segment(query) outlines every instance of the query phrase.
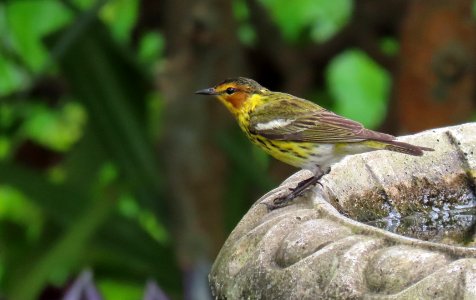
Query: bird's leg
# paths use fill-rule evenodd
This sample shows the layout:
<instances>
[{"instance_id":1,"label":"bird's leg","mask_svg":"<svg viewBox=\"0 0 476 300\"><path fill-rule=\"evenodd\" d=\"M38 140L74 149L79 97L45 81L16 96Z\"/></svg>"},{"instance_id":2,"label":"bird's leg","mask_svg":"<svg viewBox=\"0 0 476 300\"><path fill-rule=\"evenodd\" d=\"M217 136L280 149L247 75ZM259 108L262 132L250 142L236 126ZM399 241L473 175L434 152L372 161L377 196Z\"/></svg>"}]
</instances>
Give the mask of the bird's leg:
<instances>
[{"instance_id":1,"label":"bird's leg","mask_svg":"<svg viewBox=\"0 0 476 300\"><path fill-rule=\"evenodd\" d=\"M301 196L309 187L318 183L320 184L319 180L325 175L329 173L331 169L330 170L330 166L324 173L319 167L315 175L299 182L295 188L290 188L291 193L285 196L274 199L273 204L265 204L269 211L286 206L293 200L297 197Z\"/></svg>"}]
</instances>

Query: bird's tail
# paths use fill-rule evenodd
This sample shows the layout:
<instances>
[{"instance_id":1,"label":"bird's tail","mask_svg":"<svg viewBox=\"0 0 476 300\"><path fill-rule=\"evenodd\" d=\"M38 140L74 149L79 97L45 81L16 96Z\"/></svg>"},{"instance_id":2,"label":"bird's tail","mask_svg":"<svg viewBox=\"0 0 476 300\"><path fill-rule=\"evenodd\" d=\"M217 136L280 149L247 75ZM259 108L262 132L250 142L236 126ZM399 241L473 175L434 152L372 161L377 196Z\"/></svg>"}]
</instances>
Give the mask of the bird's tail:
<instances>
[{"instance_id":1,"label":"bird's tail","mask_svg":"<svg viewBox=\"0 0 476 300\"><path fill-rule=\"evenodd\" d=\"M417 156L421 156L423 155L423 151L435 151L432 148L416 146L411 144L406 143L393 140L394 141L385 141L386 145L384 149L388 150L402 153Z\"/></svg>"}]
</instances>

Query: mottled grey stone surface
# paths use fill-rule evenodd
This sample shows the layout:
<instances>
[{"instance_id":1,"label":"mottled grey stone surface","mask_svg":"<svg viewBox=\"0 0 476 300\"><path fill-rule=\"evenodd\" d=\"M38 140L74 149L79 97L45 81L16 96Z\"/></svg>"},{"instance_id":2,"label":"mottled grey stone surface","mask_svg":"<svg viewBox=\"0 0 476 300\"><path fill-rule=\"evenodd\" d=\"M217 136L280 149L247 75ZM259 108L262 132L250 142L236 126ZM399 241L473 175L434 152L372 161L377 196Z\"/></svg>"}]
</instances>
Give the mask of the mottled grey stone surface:
<instances>
[{"instance_id":1,"label":"mottled grey stone surface","mask_svg":"<svg viewBox=\"0 0 476 300\"><path fill-rule=\"evenodd\" d=\"M427 213L474 204L475 199L476 149L476 124L468 124L459 126L433 130L400 139L420 145L435 148L435 152L428 152L424 157L412 157L386 151L380 151L349 157L337 165L322 180L323 188L318 186L290 206L270 212L260 202L271 202L310 174L303 170L292 176L279 187L261 198L248 212L230 235L215 262L210 277L211 288L216 298L225 299L470 299L476 299L476 249L472 248L406 237L364 224L363 221L384 217L394 214L403 216L418 211Z\"/></svg>"}]
</instances>

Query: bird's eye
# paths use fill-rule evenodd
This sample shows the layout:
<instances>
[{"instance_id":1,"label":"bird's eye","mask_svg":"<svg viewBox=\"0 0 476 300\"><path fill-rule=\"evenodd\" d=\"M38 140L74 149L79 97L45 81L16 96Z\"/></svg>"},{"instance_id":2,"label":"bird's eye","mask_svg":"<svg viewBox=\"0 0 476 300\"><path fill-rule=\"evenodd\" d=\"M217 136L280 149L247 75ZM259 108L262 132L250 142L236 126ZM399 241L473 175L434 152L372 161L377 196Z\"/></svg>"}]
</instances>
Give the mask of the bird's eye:
<instances>
[{"instance_id":1,"label":"bird's eye","mask_svg":"<svg viewBox=\"0 0 476 300\"><path fill-rule=\"evenodd\" d=\"M226 89L226 93L230 95L234 93L236 90L235 88L230 87Z\"/></svg>"}]
</instances>

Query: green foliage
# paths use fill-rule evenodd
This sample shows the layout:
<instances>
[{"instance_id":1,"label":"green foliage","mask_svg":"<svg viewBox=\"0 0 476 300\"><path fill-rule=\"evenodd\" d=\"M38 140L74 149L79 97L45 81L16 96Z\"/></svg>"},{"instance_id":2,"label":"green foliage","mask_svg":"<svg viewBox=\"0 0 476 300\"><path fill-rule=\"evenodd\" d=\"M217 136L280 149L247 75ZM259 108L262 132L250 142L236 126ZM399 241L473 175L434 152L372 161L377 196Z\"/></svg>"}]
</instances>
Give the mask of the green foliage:
<instances>
[{"instance_id":1,"label":"green foliage","mask_svg":"<svg viewBox=\"0 0 476 300\"><path fill-rule=\"evenodd\" d=\"M326 71L327 84L330 92L335 99L335 105L334 110L338 113L355 120L362 122L366 127L373 128L378 127L384 119L386 114L386 106L390 91L390 75L382 68L369 58L366 54L359 50L348 50L343 53L333 58Z\"/></svg>"},{"instance_id":2,"label":"green foliage","mask_svg":"<svg viewBox=\"0 0 476 300\"><path fill-rule=\"evenodd\" d=\"M40 209L20 191L11 186L5 185L0 185L0 222L4 222L7 221L15 223L25 228L26 238L30 241L38 239L41 232L44 220Z\"/></svg>"},{"instance_id":3,"label":"green foliage","mask_svg":"<svg viewBox=\"0 0 476 300\"><path fill-rule=\"evenodd\" d=\"M33 105L29 106L25 112L25 121L22 126L22 132L24 136L41 144L51 149L58 151L68 151L82 136L86 120L86 113L83 107L77 103L73 102L67 102L59 109L53 110L42 104Z\"/></svg>"},{"instance_id":4,"label":"green foliage","mask_svg":"<svg viewBox=\"0 0 476 300\"><path fill-rule=\"evenodd\" d=\"M75 221L58 240L53 243L50 249L39 258L37 262L33 263L28 271L23 274L22 279L17 282L12 289L10 294L12 299L32 299L41 289L47 282L51 282L63 284L73 269L77 268L78 260L89 241L110 212L110 208L113 203L112 199L105 198L100 201L96 201L81 215Z\"/></svg>"},{"instance_id":5,"label":"green foliage","mask_svg":"<svg viewBox=\"0 0 476 300\"><path fill-rule=\"evenodd\" d=\"M381 47L383 53L389 56L396 56L399 50L399 46L398 42L395 38L391 37L386 37L380 40L380 49Z\"/></svg>"},{"instance_id":6,"label":"green foliage","mask_svg":"<svg viewBox=\"0 0 476 300\"><path fill-rule=\"evenodd\" d=\"M3 80L0 80L0 97L7 95L15 91L23 88L27 85L28 81L28 77L26 73L14 63L11 61L7 60L5 56L1 55L1 48L0 50L0 76Z\"/></svg>"},{"instance_id":7,"label":"green foliage","mask_svg":"<svg viewBox=\"0 0 476 300\"><path fill-rule=\"evenodd\" d=\"M155 64L161 57L165 42L160 35L151 33L143 38L139 51L141 58L129 57L114 41L127 45L137 16L138 1L110 1L103 7L95 6L97 1L77 1L85 13L63 7L61 1L25 1L18 4L0 4L0 24L8 23L8 28L0 43L0 50L9 56L0 55L0 71L5 79L0 85L0 96L15 93L43 74L60 75L74 95L62 96L56 106L47 105L39 99L12 99L0 102L0 158L5 162L0 167L0 220L3 229L0 243L10 245L0 255L0 284L2 293L13 299L32 299L48 284L62 285L87 265L92 266L97 273L101 288L105 295L112 295L111 286L119 279L131 283L114 286L115 292L137 298L139 288L143 288L146 278L153 277L166 290L179 293L179 277L167 230L163 225L165 219L161 191L161 175L157 172L146 128L149 124L144 117L150 113L153 120L150 125L158 125L163 106L157 92L149 92L149 83L134 62L141 59L144 64ZM37 172L19 167L11 162L11 152L28 138L44 148L64 153L63 161L43 172ZM78 13L70 27L44 43L45 37L71 21L74 13ZM90 9L100 9L100 18L108 22L108 29L91 17ZM59 64L50 64L48 51L58 49ZM32 26L36 30L27 30L25 25ZM3 17L8 8L8 20ZM23 234L12 234L15 229Z\"/></svg>"},{"instance_id":8,"label":"green foliage","mask_svg":"<svg viewBox=\"0 0 476 300\"><path fill-rule=\"evenodd\" d=\"M8 1L5 6L7 28L9 29L9 33L8 37L12 50L15 51L31 72L37 73L42 70L47 60L48 52L41 41L45 36L60 28L70 21L72 17L71 13L64 7L60 1L50 0L25 0L21 1Z\"/></svg>"},{"instance_id":9,"label":"green foliage","mask_svg":"<svg viewBox=\"0 0 476 300\"><path fill-rule=\"evenodd\" d=\"M91 9L96 2L97 4L97 0L73 0L73 2L76 6L78 8L84 10Z\"/></svg>"},{"instance_id":10,"label":"green foliage","mask_svg":"<svg viewBox=\"0 0 476 300\"><path fill-rule=\"evenodd\" d=\"M10 155L12 146L9 138L5 136L1 136L0 134L0 161L4 160L5 159Z\"/></svg>"},{"instance_id":11,"label":"green foliage","mask_svg":"<svg viewBox=\"0 0 476 300\"><path fill-rule=\"evenodd\" d=\"M104 23L109 25L110 30L113 36L119 41L124 43L128 42L131 36L131 31L133 27L136 22L139 3L138 0L113 0L107 2L101 10L100 12L100 16Z\"/></svg>"},{"instance_id":12,"label":"green foliage","mask_svg":"<svg viewBox=\"0 0 476 300\"><path fill-rule=\"evenodd\" d=\"M109 280L105 279L98 282L98 288L102 296L106 299L110 299L133 300L142 299L144 292L145 283L135 284L127 281Z\"/></svg>"},{"instance_id":13,"label":"green foliage","mask_svg":"<svg viewBox=\"0 0 476 300\"><path fill-rule=\"evenodd\" d=\"M154 214L150 210L141 208L134 197L130 195L125 194L120 197L118 205L119 210L122 215L126 217L134 220L155 240L162 245L166 245L170 243L170 238L166 229L158 220Z\"/></svg>"},{"instance_id":14,"label":"green foliage","mask_svg":"<svg viewBox=\"0 0 476 300\"><path fill-rule=\"evenodd\" d=\"M238 22L238 36L240 40L244 45L249 46L253 46L256 41L256 33L249 21L249 10L244 0L234 0L232 2L233 8L233 12L237 22Z\"/></svg>"},{"instance_id":15,"label":"green foliage","mask_svg":"<svg viewBox=\"0 0 476 300\"><path fill-rule=\"evenodd\" d=\"M320 0L299 0L295 1L281 0L260 0L266 6L274 20L280 28L284 37L288 40L294 42L298 41L305 33L309 33L309 35L314 41L323 42L330 38L346 24L350 17L352 12L353 4L352 0L336 0L332 1Z\"/></svg>"},{"instance_id":16,"label":"green foliage","mask_svg":"<svg viewBox=\"0 0 476 300\"><path fill-rule=\"evenodd\" d=\"M156 64L163 55L165 48L165 42L164 37L160 33L154 32L146 32L142 37L139 44L138 53L138 58L142 64L146 65L150 65L152 70L155 70Z\"/></svg>"}]
</instances>

